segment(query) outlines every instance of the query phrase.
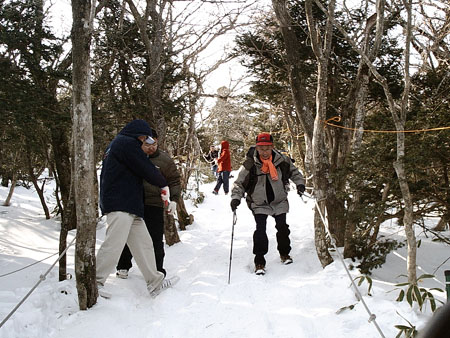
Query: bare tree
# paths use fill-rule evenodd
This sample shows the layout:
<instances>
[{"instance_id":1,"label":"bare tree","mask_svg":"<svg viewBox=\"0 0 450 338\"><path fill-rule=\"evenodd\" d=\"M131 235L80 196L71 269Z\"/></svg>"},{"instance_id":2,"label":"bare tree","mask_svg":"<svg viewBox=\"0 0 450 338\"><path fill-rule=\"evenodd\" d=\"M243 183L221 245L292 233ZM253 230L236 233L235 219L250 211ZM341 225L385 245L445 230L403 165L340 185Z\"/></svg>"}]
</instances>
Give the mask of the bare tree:
<instances>
[{"instance_id":1,"label":"bare tree","mask_svg":"<svg viewBox=\"0 0 450 338\"><path fill-rule=\"evenodd\" d=\"M287 9L285 0L272 0L273 7L278 20L286 48L287 58L289 66L289 78L295 107L300 121L305 132L305 138L308 149L312 150L312 163L307 168L313 175L315 197L318 201L323 214L326 198L330 187L328 182L329 176L329 162L327 150L325 146L325 137L323 121L325 120L325 109L326 97L324 89L327 85L327 58L330 52L331 36L329 32L332 27L328 22L326 30L326 35L323 46L317 31L316 32L314 27L315 23L311 15L308 19L314 42L314 52L319 63L320 71L316 97L316 115L312 112L308 105L306 95L305 80L301 78L299 52L297 48L297 38L291 28L292 22ZM330 264L333 260L328 252L328 248L324 226L322 223L318 210L316 210L314 221L316 250L320 261L323 267ZM309 11L312 3L308 0Z\"/></svg>"},{"instance_id":2,"label":"bare tree","mask_svg":"<svg viewBox=\"0 0 450 338\"><path fill-rule=\"evenodd\" d=\"M306 0L305 3L309 33L311 38L312 48L317 60L318 77L317 81L316 102L316 111L312 143L313 162L314 164L313 168L314 194L322 213L325 214L326 200L335 196L334 187L328 183L330 178L330 169L329 157L325 141L325 133L323 121L326 120L326 116L328 77L328 61L331 52L333 24L335 7L335 0L330 0L327 13L328 17L323 38L321 36L318 30L316 29L317 25L313 17L312 10L312 0ZM323 241L323 232L320 218L316 209L315 222L316 240L320 239L322 243L316 243L316 247L321 248L326 244ZM332 258L322 250L318 251L320 260L324 267ZM333 210L329 208L329 214Z\"/></svg>"},{"instance_id":3,"label":"bare tree","mask_svg":"<svg viewBox=\"0 0 450 338\"><path fill-rule=\"evenodd\" d=\"M73 174L76 205L77 224L75 267L79 306L82 311L96 304L98 293L96 281L95 243L97 218L94 179L95 174L91 98L90 73L90 50L93 19L95 12L95 7L90 0L72 0L72 12L73 18L72 39L73 71L73 147L74 153Z\"/></svg>"},{"instance_id":4,"label":"bare tree","mask_svg":"<svg viewBox=\"0 0 450 338\"><path fill-rule=\"evenodd\" d=\"M412 28L411 23L412 18L411 13L412 4L410 0L404 2L407 13L407 17L405 55L405 86L400 104L395 101L389 87L387 79L379 73L368 56L361 50L340 25L333 20L335 25L341 32L352 46L360 55L370 70L376 81L382 86L397 132L397 157L393 165L398 177L404 204L404 215L403 222L405 229L408 245L407 269L408 273L408 282L412 284L417 284L416 271L416 242L413 225L413 209L412 198L409 189L405 167L404 159L405 155L405 125L409 99L410 81L409 71L410 57L410 49ZM383 23L385 4L385 0L377 0L377 17L379 15L380 25L377 25L377 34L381 34L383 30ZM318 0L314 0L319 8L331 18L327 13L327 11Z\"/></svg>"},{"instance_id":5,"label":"bare tree","mask_svg":"<svg viewBox=\"0 0 450 338\"><path fill-rule=\"evenodd\" d=\"M160 145L162 149L167 149L166 136L168 128L167 117L163 104L164 100L173 99L173 95L177 90L185 105L186 116L183 116L182 132L178 133L177 150L177 155L183 159L183 166L178 166L186 183L200 155L200 151L196 137L195 117L202 108L201 96L204 92L203 86L206 76L230 59L227 55L212 64L205 67L197 66L200 56L215 40L239 26L238 19L244 10L252 5L254 1L231 10L224 10L223 5L220 1L209 4L197 1L190 1L182 2L163 0L147 0L143 2L132 0L123 0L128 5L123 8L130 11L137 25L141 39L145 47L144 57L147 61L147 67L140 71L136 68L137 74L142 80L145 86L150 109L148 116L144 116L158 131ZM178 83L171 89L167 90L164 76L169 58L179 66L179 73L183 80ZM192 218L186 212L183 200L179 201L178 210L182 229ZM215 14L199 23L198 16L200 12L205 12L205 7L212 6L215 10ZM171 222L165 225L173 228L175 224ZM168 233L175 233L174 229L169 229ZM130 61L132 56L126 55Z\"/></svg>"}]
</instances>

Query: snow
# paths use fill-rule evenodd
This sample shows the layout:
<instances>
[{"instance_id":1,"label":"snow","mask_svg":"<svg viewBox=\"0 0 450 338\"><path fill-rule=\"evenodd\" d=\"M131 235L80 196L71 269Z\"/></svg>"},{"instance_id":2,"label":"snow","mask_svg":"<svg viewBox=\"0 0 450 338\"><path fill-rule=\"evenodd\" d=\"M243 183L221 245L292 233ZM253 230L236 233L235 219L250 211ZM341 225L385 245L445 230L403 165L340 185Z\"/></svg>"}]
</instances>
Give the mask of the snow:
<instances>
[{"instance_id":1,"label":"snow","mask_svg":"<svg viewBox=\"0 0 450 338\"><path fill-rule=\"evenodd\" d=\"M228 279L232 222L232 213L229 206L230 198L221 191L218 196L212 194L214 183L200 185L200 189L205 195L204 202L195 206L186 199L187 210L195 216L195 222L179 234L182 242L166 248L165 267L169 275L179 275L180 282L154 299L149 296L139 270L134 265L127 280L118 279L112 273L104 288L113 295L111 299L100 298L94 307L86 311L79 311L75 278L58 283L58 270L55 266L44 280L0 329L0 338L45 337L57 338L166 337L218 337L237 338L294 337L298 338L341 337L381 337L362 303L357 300L342 262L337 259L323 270L315 252L313 222L313 200L304 202L291 190L289 197L291 210L286 217L290 225L293 265L281 265L277 250L273 217L268 219L269 252L266 256L267 272L265 276L256 276L253 272L252 237L254 226L254 218L243 200L237 211L237 221L235 225L230 285ZM59 219L45 220L37 194L32 190L17 186L10 207L0 206L0 316L2 321L33 287L57 259L59 236ZM404 281L399 275L406 273L405 247L389 255L386 264L373 273L374 285L369 296L366 281L359 288L370 311L376 315L376 322L386 337L395 337L398 332L394 325L408 325L405 318L420 329L431 316L429 305L423 313L403 302L395 302L399 292L393 283ZM434 273L437 280L425 280L423 286L445 288L443 270L450 270L450 263L441 264L448 258L448 247L432 241L417 230L423 241L418 251L419 274ZM384 234L390 234L400 238L404 236L396 224L383 225ZM46 198L51 211L54 205L53 182L46 185ZM97 229L97 250L105 235L105 223L102 217ZM68 251L68 272L74 276L74 245ZM6 198L9 189L0 186L0 201ZM433 292L437 298L445 302L445 292ZM361 275L354 268L350 272L354 278ZM68 243L74 238L76 232L70 231ZM22 271L7 274L25 267Z\"/></svg>"}]
</instances>

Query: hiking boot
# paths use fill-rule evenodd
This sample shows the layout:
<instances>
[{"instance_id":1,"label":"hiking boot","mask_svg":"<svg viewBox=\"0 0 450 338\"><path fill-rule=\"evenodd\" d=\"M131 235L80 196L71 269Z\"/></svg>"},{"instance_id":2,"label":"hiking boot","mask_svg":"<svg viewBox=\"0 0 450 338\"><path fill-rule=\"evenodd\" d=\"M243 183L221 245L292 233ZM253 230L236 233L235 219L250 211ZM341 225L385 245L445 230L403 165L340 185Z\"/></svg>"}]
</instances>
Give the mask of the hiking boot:
<instances>
[{"instance_id":1,"label":"hiking boot","mask_svg":"<svg viewBox=\"0 0 450 338\"><path fill-rule=\"evenodd\" d=\"M265 266L261 264L256 264L255 267L255 274L258 275L264 275L265 273Z\"/></svg>"},{"instance_id":2,"label":"hiking boot","mask_svg":"<svg viewBox=\"0 0 450 338\"><path fill-rule=\"evenodd\" d=\"M119 269L118 271L117 269L116 276L117 278L126 279L128 278L128 270L124 269Z\"/></svg>"},{"instance_id":3,"label":"hiking boot","mask_svg":"<svg viewBox=\"0 0 450 338\"><path fill-rule=\"evenodd\" d=\"M150 292L150 296L153 298L157 297L161 292L175 285L180 279L178 276L176 276L169 278L165 278L160 285Z\"/></svg>"},{"instance_id":4,"label":"hiking boot","mask_svg":"<svg viewBox=\"0 0 450 338\"><path fill-rule=\"evenodd\" d=\"M282 264L287 265L293 263L293 259L288 255L280 255L280 257Z\"/></svg>"},{"instance_id":5,"label":"hiking boot","mask_svg":"<svg viewBox=\"0 0 450 338\"><path fill-rule=\"evenodd\" d=\"M214 190L211 192L215 195L218 195L218 191Z\"/></svg>"}]
</instances>

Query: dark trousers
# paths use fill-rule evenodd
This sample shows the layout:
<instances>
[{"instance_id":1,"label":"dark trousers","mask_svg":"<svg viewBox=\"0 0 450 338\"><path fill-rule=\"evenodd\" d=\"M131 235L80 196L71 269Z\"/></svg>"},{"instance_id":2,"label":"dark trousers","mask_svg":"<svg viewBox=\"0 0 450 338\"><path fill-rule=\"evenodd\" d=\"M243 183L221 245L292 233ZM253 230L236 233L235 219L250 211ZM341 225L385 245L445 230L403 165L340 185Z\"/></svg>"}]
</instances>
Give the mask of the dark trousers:
<instances>
[{"instance_id":1,"label":"dark trousers","mask_svg":"<svg viewBox=\"0 0 450 338\"><path fill-rule=\"evenodd\" d=\"M223 183L223 186L224 192L227 193L229 192L229 178L230 172L228 171L223 171L218 173L218 177L216 186L215 186L214 190L218 192Z\"/></svg>"},{"instance_id":2,"label":"dark trousers","mask_svg":"<svg viewBox=\"0 0 450 338\"><path fill-rule=\"evenodd\" d=\"M255 255L254 262L256 266L260 264L265 266L266 262L264 256L268 251L268 238L266 233L266 229L267 219L268 215L262 214L253 214L256 222L256 229L253 235L253 252ZM274 216L276 224L275 226L277 230L276 236L277 240L277 248L281 256L282 255L288 255L291 251L289 235L290 233L289 226L286 222L286 213Z\"/></svg>"},{"instance_id":3,"label":"dark trousers","mask_svg":"<svg viewBox=\"0 0 450 338\"><path fill-rule=\"evenodd\" d=\"M166 272L163 267L163 263L165 254L164 247L163 237L164 233L164 209L160 207L151 206L145 205L144 212L144 219L145 223L153 242L157 270L165 274L166 276ZM124 269L129 270L132 266L132 255L127 245L125 245L117 265L117 270Z\"/></svg>"},{"instance_id":4,"label":"dark trousers","mask_svg":"<svg viewBox=\"0 0 450 338\"><path fill-rule=\"evenodd\" d=\"M219 165L215 164L211 166L212 173L217 177L218 173L217 174L218 166Z\"/></svg>"}]
</instances>

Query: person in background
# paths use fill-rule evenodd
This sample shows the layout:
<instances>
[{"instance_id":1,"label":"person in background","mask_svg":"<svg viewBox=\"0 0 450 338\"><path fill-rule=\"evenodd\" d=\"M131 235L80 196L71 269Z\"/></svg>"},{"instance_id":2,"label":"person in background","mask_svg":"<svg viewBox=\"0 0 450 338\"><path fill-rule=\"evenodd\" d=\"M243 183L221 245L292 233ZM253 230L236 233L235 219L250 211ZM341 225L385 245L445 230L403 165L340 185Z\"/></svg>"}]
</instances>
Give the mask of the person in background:
<instances>
[{"instance_id":1,"label":"person in background","mask_svg":"<svg viewBox=\"0 0 450 338\"><path fill-rule=\"evenodd\" d=\"M218 151L214 145L211 145L208 154L204 157L206 161L210 164L211 168L211 170L214 176L217 177L217 173L218 165L217 161L218 159Z\"/></svg>"},{"instance_id":2,"label":"person in background","mask_svg":"<svg viewBox=\"0 0 450 338\"><path fill-rule=\"evenodd\" d=\"M161 199L159 187L144 181L144 220L149 233L152 238L157 270L166 275L166 271L163 267L164 257L165 255L163 237L164 233L164 215L165 205ZM175 163L168 153L159 149L157 132L152 128L152 138L156 141L152 145L145 142L142 145L142 150L147 154L148 158L158 169L167 181L170 193L170 201L167 207L167 212L174 215L176 211L176 207L181 194L181 189L180 176ZM132 254L128 246L125 245L116 268L117 269L116 276L125 279L128 277L128 271L132 266Z\"/></svg>"},{"instance_id":3,"label":"person in background","mask_svg":"<svg viewBox=\"0 0 450 338\"><path fill-rule=\"evenodd\" d=\"M217 172L218 172L217 182L215 187L213 191L213 194L217 195L223 183L223 189L226 196L229 191L229 178L231 170L231 157L229 147L229 142L225 140L221 142L221 150L220 155L218 159L218 168Z\"/></svg>"},{"instance_id":4,"label":"person in background","mask_svg":"<svg viewBox=\"0 0 450 338\"><path fill-rule=\"evenodd\" d=\"M242 197L246 194L247 203L253 214L256 224L256 229L253 235L253 249L255 268L255 274L264 275L266 262L265 257L268 251L268 238L266 232L267 219L269 215L274 217L277 231L276 235L281 262L286 265L294 262L290 255L291 248L289 236L290 232L289 226L286 222L286 215L289 210L287 187L289 179L296 184L298 193L301 197L305 189L304 180L302 175L289 158L273 148L273 137L268 133L260 133L256 139L256 147L251 147L234 183L231 196L231 211L236 211Z\"/></svg>"},{"instance_id":5,"label":"person in background","mask_svg":"<svg viewBox=\"0 0 450 338\"><path fill-rule=\"evenodd\" d=\"M96 262L96 278L100 296L108 298L110 294L104 290L104 284L117 262L125 244L128 245L144 278L150 295L154 297L164 290L172 286L180 279L176 276L170 279L165 279L163 273L157 271L152 241L144 222L143 180L160 188L162 197L167 200L168 192L167 181L158 170L147 158L141 147L143 143L153 144L155 140L151 137L152 133L149 125L143 120L133 120L124 127L109 145L105 151L100 178L100 207L102 214L106 216L107 227L105 239L98 251Z\"/></svg>"}]
</instances>

